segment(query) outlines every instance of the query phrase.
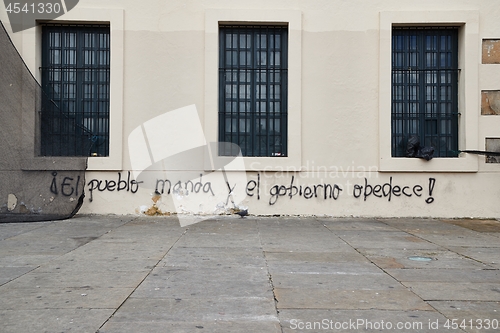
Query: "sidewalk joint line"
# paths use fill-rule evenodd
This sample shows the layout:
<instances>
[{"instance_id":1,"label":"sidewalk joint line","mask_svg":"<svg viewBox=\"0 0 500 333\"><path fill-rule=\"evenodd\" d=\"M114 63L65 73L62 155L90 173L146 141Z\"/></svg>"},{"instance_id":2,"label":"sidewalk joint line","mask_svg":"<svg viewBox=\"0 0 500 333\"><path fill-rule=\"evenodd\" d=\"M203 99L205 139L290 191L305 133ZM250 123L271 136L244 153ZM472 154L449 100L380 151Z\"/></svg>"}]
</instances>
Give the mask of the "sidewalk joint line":
<instances>
[{"instance_id":1,"label":"sidewalk joint line","mask_svg":"<svg viewBox=\"0 0 500 333\"><path fill-rule=\"evenodd\" d=\"M100 331L106 323L110 320L125 303L131 296L142 284L146 279L148 277L149 277L153 270L158 267L158 265L167 255L171 250L178 242L188 231L188 228L185 228L184 232L181 233L177 239L172 245L150 270L149 271L139 283L133 289L128 296L125 297L125 298L115 310L103 323L97 330L96 333L99 333ZM131 220L129 223L132 222Z\"/></svg>"}]
</instances>

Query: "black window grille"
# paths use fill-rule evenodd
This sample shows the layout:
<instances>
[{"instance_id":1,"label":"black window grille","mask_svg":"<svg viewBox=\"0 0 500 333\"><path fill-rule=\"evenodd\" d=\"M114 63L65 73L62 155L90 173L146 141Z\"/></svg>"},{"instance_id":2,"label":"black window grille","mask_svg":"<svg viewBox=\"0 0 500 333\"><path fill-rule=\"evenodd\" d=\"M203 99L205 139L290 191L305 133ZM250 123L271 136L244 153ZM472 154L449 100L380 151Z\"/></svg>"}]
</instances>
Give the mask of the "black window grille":
<instances>
[{"instance_id":1,"label":"black window grille","mask_svg":"<svg viewBox=\"0 0 500 333\"><path fill-rule=\"evenodd\" d=\"M434 147L434 157L458 157L458 76L459 72L458 63L458 27L436 27L404 28L394 27L392 33L392 157L402 157L406 155L407 141L412 136L418 136L421 146Z\"/></svg>"},{"instance_id":2,"label":"black window grille","mask_svg":"<svg viewBox=\"0 0 500 333\"><path fill-rule=\"evenodd\" d=\"M41 141L41 156L109 156L109 124L110 94L110 37L109 26L43 25L42 30L42 56Z\"/></svg>"},{"instance_id":3,"label":"black window grille","mask_svg":"<svg viewBox=\"0 0 500 333\"><path fill-rule=\"evenodd\" d=\"M220 26L219 81L219 141L233 143L240 147L243 156L287 156L287 79L288 57L288 26ZM235 155L230 145L220 145L219 156Z\"/></svg>"}]
</instances>

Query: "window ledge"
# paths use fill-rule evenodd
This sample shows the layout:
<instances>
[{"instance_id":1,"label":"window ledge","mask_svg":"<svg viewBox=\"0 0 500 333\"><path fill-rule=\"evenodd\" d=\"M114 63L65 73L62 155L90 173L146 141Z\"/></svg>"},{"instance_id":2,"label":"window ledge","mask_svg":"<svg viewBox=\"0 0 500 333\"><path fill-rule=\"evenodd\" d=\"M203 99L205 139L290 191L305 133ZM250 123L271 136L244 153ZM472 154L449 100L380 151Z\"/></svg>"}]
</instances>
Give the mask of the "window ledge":
<instances>
[{"instance_id":1,"label":"window ledge","mask_svg":"<svg viewBox=\"0 0 500 333\"><path fill-rule=\"evenodd\" d=\"M230 163L235 157L230 157L218 156L217 159L221 161L227 160L224 169L226 171L265 171L271 172L278 171L282 172L291 171L301 171L300 160L296 157L240 157L243 163ZM208 163L206 163L204 168L208 171L214 171L213 167Z\"/></svg>"},{"instance_id":2,"label":"window ledge","mask_svg":"<svg viewBox=\"0 0 500 333\"><path fill-rule=\"evenodd\" d=\"M380 158L379 171L382 172L465 172L478 172L479 168L478 157L466 154L465 156L456 158L435 158L428 161L418 158L407 158L403 157L399 158Z\"/></svg>"},{"instance_id":3,"label":"window ledge","mask_svg":"<svg viewBox=\"0 0 500 333\"><path fill-rule=\"evenodd\" d=\"M79 170L81 171L86 170L87 166L87 157L35 157L33 158L27 158L22 161L22 170L25 171L75 171Z\"/></svg>"}]
</instances>

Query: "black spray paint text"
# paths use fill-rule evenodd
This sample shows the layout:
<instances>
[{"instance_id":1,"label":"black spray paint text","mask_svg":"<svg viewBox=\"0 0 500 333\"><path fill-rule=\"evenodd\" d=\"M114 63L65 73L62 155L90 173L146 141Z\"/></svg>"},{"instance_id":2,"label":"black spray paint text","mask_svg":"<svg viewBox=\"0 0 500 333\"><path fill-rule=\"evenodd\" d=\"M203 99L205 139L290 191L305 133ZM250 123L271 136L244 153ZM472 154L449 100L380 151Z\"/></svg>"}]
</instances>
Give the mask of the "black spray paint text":
<instances>
[{"instance_id":1,"label":"black spray paint text","mask_svg":"<svg viewBox=\"0 0 500 333\"><path fill-rule=\"evenodd\" d=\"M198 181L194 183L193 181L189 180L183 183L184 182L178 181L172 188L172 182L168 179L162 180L164 179L157 179L156 181L155 192L162 194L166 193L170 194L172 190L174 193L184 191L188 194L190 192L198 193L201 191L204 193L211 193L213 197L215 195L212 188L211 182L204 183L202 175L201 173Z\"/></svg>"},{"instance_id":2,"label":"black spray paint text","mask_svg":"<svg viewBox=\"0 0 500 333\"><path fill-rule=\"evenodd\" d=\"M129 170L126 178L122 178L121 172L118 173L118 180L105 180L93 179L87 183L90 194L89 202L93 202L93 193L96 189L101 192L106 191L112 192L116 190L118 192L122 191L134 193L138 192L139 186L142 182L131 179L131 174Z\"/></svg>"},{"instance_id":3,"label":"black spray paint text","mask_svg":"<svg viewBox=\"0 0 500 333\"><path fill-rule=\"evenodd\" d=\"M407 185L393 185L393 177L391 177L388 183L372 185L368 183L368 179L364 178L364 185L354 184L353 195L356 198L361 198L365 201L371 196L379 198L387 198L388 201L391 201L392 196L401 197L399 196L413 197L411 196L421 197L424 190L423 186L418 184L413 186ZM435 201L432 196L436 182L435 178L429 178L428 195L430 196L425 200L428 205Z\"/></svg>"},{"instance_id":4,"label":"black spray paint text","mask_svg":"<svg viewBox=\"0 0 500 333\"><path fill-rule=\"evenodd\" d=\"M351 195L356 199L364 201L379 199L384 199L390 202L396 197L418 198L425 197L425 203L430 204L434 202L433 194L436 183L436 178L428 178L427 184L397 184L391 176L386 183L378 183L365 178L360 182L354 184L351 192L349 186L345 187L339 184L323 183L308 185L303 185L296 183L296 177L292 175L289 182L282 184L273 184L268 189L269 205L275 205L282 196L291 199L298 197L308 200L313 199L326 200L330 199L335 201L344 196ZM190 193L200 193L214 196L214 189L211 182L204 182L201 173L199 179L175 182L168 179L156 179L155 192L168 195L179 192ZM90 195L89 199L92 203L94 191L127 192L134 194L139 190L142 181L137 181L130 176L132 172L128 171L126 177L119 171L116 179L92 179L87 184ZM56 179L58 174L54 172L50 190L53 194L67 196L78 195L80 176L77 180L66 176L61 180ZM248 197L256 197L257 201L261 199L261 175L257 172L257 178L246 183L246 193ZM228 182L219 185L227 187L228 199L237 185L231 186Z\"/></svg>"},{"instance_id":5,"label":"black spray paint text","mask_svg":"<svg viewBox=\"0 0 500 333\"><path fill-rule=\"evenodd\" d=\"M300 185L294 185L295 176L292 176L290 184L288 186L282 185L276 185L272 186L269 193L270 195L269 204L274 205L277 201L279 197L283 196L287 196L291 199L295 196L303 197L306 199L310 199L319 197L323 197L324 200L329 199L327 198L337 200L341 193L342 189L336 184L318 184L306 186Z\"/></svg>"},{"instance_id":6,"label":"black spray paint text","mask_svg":"<svg viewBox=\"0 0 500 333\"><path fill-rule=\"evenodd\" d=\"M427 190L424 192L424 186L419 184L411 185L402 185L394 184L392 176L388 182L380 184L370 184L368 179L364 177L364 182L360 184L354 184L352 192L353 197L365 201L371 197L376 198L385 198L390 202L393 197L422 197L424 194L428 196L425 201L428 205L434 202L433 192L436 182L436 178L429 178ZM269 192L269 205L275 205L280 197L288 196L291 199L296 196L309 200L309 199L318 198L325 200L329 199L338 200L344 190L340 185L327 183L310 185L304 185L294 184L295 178L293 175L289 184L285 185L276 184L271 186ZM251 197L257 194L257 200L260 200L260 174L257 174L257 180L250 180L247 184L246 191L247 195Z\"/></svg>"},{"instance_id":7,"label":"black spray paint text","mask_svg":"<svg viewBox=\"0 0 500 333\"><path fill-rule=\"evenodd\" d=\"M78 196L79 194L79 186L81 177L77 176L76 183L74 178L68 177L64 177L62 181L58 183L57 175L58 175L57 171L52 173L53 178L50 187L50 191L54 194L58 196L60 192L63 196L68 197L73 195Z\"/></svg>"}]
</instances>

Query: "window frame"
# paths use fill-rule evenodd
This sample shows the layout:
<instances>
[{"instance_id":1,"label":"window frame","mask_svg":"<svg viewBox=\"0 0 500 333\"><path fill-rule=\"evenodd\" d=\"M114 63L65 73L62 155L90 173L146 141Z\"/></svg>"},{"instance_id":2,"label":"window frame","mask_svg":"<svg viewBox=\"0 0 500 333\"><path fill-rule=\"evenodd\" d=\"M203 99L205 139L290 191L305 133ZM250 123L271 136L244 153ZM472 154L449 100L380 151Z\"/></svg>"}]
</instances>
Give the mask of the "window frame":
<instances>
[{"instance_id":1,"label":"window frame","mask_svg":"<svg viewBox=\"0 0 500 333\"><path fill-rule=\"evenodd\" d=\"M286 157L243 157L244 167L228 164L235 157L219 157L223 161L227 158L228 165L224 170L231 171L301 171L302 145L301 141L302 73L302 12L297 10L279 9L272 11L219 9L207 9L205 13L205 95L203 113L204 131L207 142L218 142L219 136L218 114L219 98L219 25L288 25L288 76L287 143L288 149ZM215 170L209 155L217 156L218 152L212 151L205 156L205 171Z\"/></svg>"},{"instance_id":2,"label":"window frame","mask_svg":"<svg viewBox=\"0 0 500 333\"><path fill-rule=\"evenodd\" d=\"M98 156L109 157L109 108L110 100L109 96L110 80L110 25L83 24L75 25L51 23L42 24L42 64L41 68L42 84L41 145L40 156L51 156L70 157L77 156L92 157ZM87 34L91 34L93 41L97 44L96 35L106 35L105 46L95 45L91 48L84 46L84 39ZM56 110L59 127L54 134L44 122L52 123L52 118L45 118L44 110L50 116L54 107ZM74 134L69 127L67 132L61 132L62 122L65 117L73 124ZM52 63L51 50L60 50L60 64ZM75 51L73 64L66 63L65 56L67 51ZM84 55L87 50L93 51L93 58L90 65L85 63ZM89 142L87 147L78 147L78 136L86 137ZM75 41L73 47L66 45L68 34L75 34ZM99 63L95 61L102 51L107 52L105 63ZM66 136L68 145L71 137L75 137L74 145L66 147L61 143ZM53 33L59 33L61 37L57 45L51 45L55 41L51 37ZM58 143L49 145L45 140L52 141L52 136L59 137ZM90 96L84 92L86 86L92 85ZM93 111L88 111L84 103L91 103ZM53 88L59 84L59 97ZM73 108L63 107L65 101L68 107L73 102ZM70 84L75 87L68 92ZM90 73L90 80L84 79ZM91 131L97 126L97 132ZM92 122L89 129L87 122ZM59 153L54 154L58 149ZM104 93L102 90L104 84Z\"/></svg>"},{"instance_id":3,"label":"window frame","mask_svg":"<svg viewBox=\"0 0 500 333\"><path fill-rule=\"evenodd\" d=\"M239 145L242 151L242 155L248 157L287 157L287 121L288 47L288 25L220 25L219 30L219 142L229 142ZM257 61L258 53L265 49L257 45L258 36L265 35L266 51L265 63L260 65ZM274 45L274 51L279 53L278 63L271 64L270 43L275 41L268 36L280 36L279 46ZM242 52L240 42L241 34L249 36L250 45L244 44L245 48ZM235 34L239 36L236 47L229 45L227 37ZM235 152L219 149L218 156L231 156ZM259 120L265 124L265 131L259 132L256 124ZM272 141L278 140L280 148L272 152ZM277 123L279 127L279 134L271 134L271 128L276 129ZM245 94L242 99L241 89L245 85ZM240 144L240 140L247 141L245 147ZM226 90L229 84L231 97ZM257 96L262 93L266 94L264 98ZM244 127L243 131L240 127L243 121ZM258 144L263 142L259 138L264 139L264 145ZM236 53L236 62L232 57ZM228 131L227 126L228 119L230 124ZM241 60L249 63L241 64ZM227 57L230 52L231 58ZM242 60L241 55L245 54ZM245 81L241 81L242 76Z\"/></svg>"},{"instance_id":4,"label":"window frame","mask_svg":"<svg viewBox=\"0 0 500 333\"><path fill-rule=\"evenodd\" d=\"M38 148L35 142L35 136L40 136L39 132L25 138L22 145L26 151L32 152L32 156L26 156L22 164L22 170L80 170L82 163L87 171L118 171L123 169L123 131L124 67L124 10L119 8L86 8L82 6L77 6L62 16L52 20L53 23L70 24L105 24L110 26L111 49L110 106L110 152L108 157L95 157L91 158L81 157L50 157L38 156ZM40 24L47 21L35 19L37 25L32 29L24 31L20 43L24 61L37 80L41 83L41 72L37 69L41 68L41 55L42 49L41 45L42 35ZM23 114L23 123L28 124L27 128L36 128L37 119L34 114Z\"/></svg>"},{"instance_id":5,"label":"window frame","mask_svg":"<svg viewBox=\"0 0 500 333\"><path fill-rule=\"evenodd\" d=\"M459 71L458 86L458 111L460 115L458 130L458 146L459 150L472 149L477 149L478 145L479 103L479 12L466 10L464 11L440 11L380 12L379 31L380 31L379 48L379 168L380 172L477 172L479 167L478 157L471 154L460 154L458 158L454 157L435 158L429 161L417 158L392 157L391 107L392 103L392 34L393 26L459 26L458 47Z\"/></svg>"},{"instance_id":6,"label":"window frame","mask_svg":"<svg viewBox=\"0 0 500 333\"><path fill-rule=\"evenodd\" d=\"M391 107L392 133L392 157L406 157L406 144L411 135L417 135L420 141L421 147L430 146L434 148L434 158L451 157L458 157L458 74L460 70L458 66L458 27L453 26L439 27L425 27L413 26L403 27L393 26L392 37L392 103ZM431 54L435 55L435 59L429 58L429 43L435 43L435 49L431 50ZM447 146L437 144L445 142ZM400 47L395 51L396 44ZM443 123L445 128L443 132Z\"/></svg>"}]
</instances>

